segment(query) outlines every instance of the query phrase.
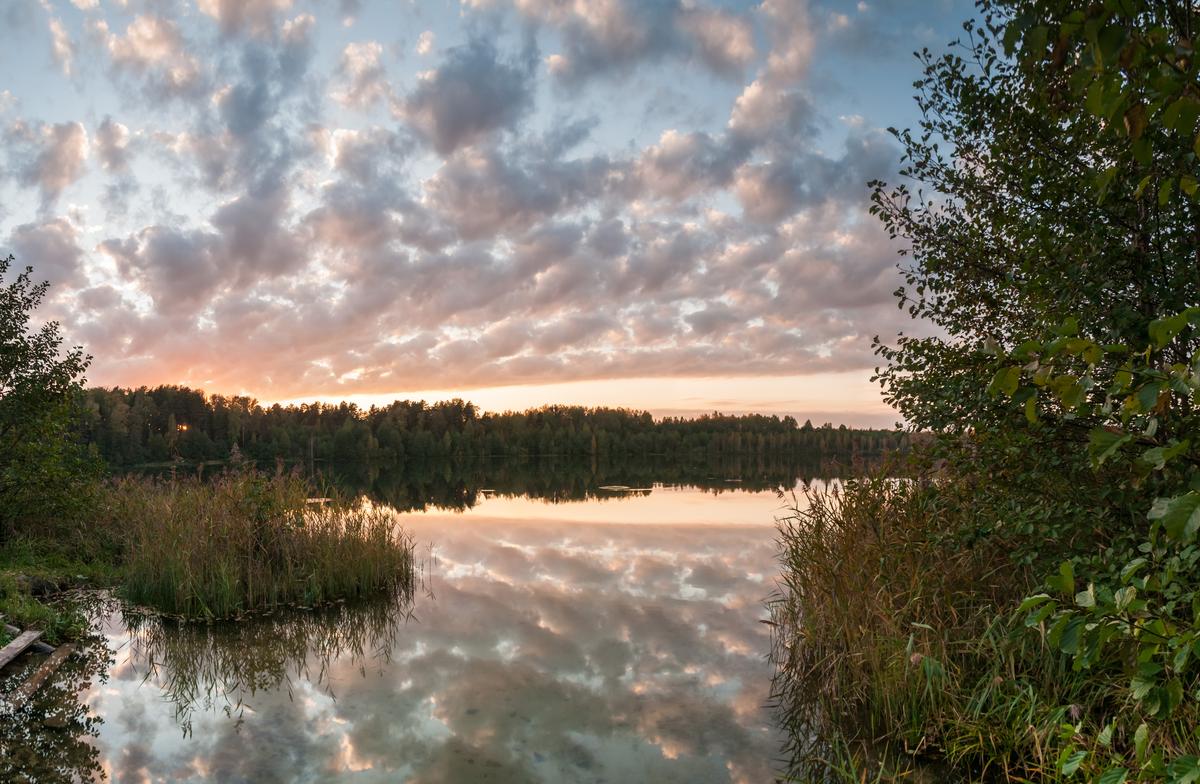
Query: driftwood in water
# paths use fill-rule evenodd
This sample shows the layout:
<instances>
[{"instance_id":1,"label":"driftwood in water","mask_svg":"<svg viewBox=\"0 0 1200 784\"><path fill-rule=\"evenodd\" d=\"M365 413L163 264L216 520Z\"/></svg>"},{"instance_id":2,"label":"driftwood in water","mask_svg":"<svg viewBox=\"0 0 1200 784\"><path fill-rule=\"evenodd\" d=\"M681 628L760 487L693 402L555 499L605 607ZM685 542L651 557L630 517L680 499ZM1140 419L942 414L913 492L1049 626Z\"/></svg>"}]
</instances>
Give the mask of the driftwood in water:
<instances>
[{"instance_id":1,"label":"driftwood in water","mask_svg":"<svg viewBox=\"0 0 1200 784\"><path fill-rule=\"evenodd\" d=\"M15 639L10 642L0 650L0 668L5 666L40 639L42 633L39 631L26 631L20 633Z\"/></svg>"},{"instance_id":2,"label":"driftwood in water","mask_svg":"<svg viewBox=\"0 0 1200 784\"><path fill-rule=\"evenodd\" d=\"M19 686L9 695L8 699L12 709L17 709L32 697L41 686L62 664L74 650L74 645L65 643L57 648L28 679Z\"/></svg>"}]
</instances>

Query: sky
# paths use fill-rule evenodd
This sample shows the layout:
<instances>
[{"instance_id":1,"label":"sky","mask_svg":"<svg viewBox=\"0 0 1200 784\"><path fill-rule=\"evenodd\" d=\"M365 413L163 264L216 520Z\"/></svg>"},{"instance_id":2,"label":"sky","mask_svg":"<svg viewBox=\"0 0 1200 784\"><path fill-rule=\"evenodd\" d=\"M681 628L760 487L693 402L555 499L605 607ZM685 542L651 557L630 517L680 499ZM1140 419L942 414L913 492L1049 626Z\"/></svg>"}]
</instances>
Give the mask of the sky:
<instances>
[{"instance_id":1,"label":"sky","mask_svg":"<svg viewBox=\"0 0 1200 784\"><path fill-rule=\"evenodd\" d=\"M174 383L271 402L349 399L364 405L404 398L464 397L492 410L559 402L644 408L659 414L760 411L859 425L895 423L872 381L872 336L920 331L896 305L898 247L867 212L869 179L896 180L900 151L886 127L915 125L916 48L944 49L972 10L965 0L435 0L0 0L0 250L53 285L42 311L94 357L88 384L131 386Z\"/></svg>"}]
</instances>

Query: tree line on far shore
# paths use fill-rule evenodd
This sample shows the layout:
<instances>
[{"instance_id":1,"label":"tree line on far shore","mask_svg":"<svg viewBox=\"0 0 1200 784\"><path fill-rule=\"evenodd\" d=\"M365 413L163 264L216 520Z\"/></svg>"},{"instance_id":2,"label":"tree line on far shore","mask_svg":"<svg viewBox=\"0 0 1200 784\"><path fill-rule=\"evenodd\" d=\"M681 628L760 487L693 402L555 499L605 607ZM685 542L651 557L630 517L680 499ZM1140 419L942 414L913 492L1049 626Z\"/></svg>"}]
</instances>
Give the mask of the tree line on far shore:
<instances>
[{"instance_id":1,"label":"tree line on far shore","mask_svg":"<svg viewBox=\"0 0 1200 784\"><path fill-rule=\"evenodd\" d=\"M517 412L485 413L466 401L396 401L387 406L364 409L350 403L263 406L249 397L212 395L183 386L160 386L152 388L93 388L86 390L77 427L81 438L111 466L128 466L177 460L198 461L228 459L233 453L252 460L395 460L439 458L660 455L678 459L732 455L839 455L846 459L871 458L908 450L910 436L900 431L802 423L790 416L706 414L696 418L655 418L648 412L619 408L591 408L557 405Z\"/></svg>"}]
</instances>

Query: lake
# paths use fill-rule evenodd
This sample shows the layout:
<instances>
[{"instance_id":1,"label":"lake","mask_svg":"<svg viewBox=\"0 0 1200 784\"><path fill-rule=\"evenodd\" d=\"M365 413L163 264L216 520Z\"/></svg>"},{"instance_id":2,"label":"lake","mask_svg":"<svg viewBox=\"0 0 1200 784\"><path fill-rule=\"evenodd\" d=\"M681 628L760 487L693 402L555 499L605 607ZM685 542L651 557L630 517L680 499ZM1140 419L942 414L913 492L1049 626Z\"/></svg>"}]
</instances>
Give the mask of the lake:
<instances>
[{"instance_id":1,"label":"lake","mask_svg":"<svg viewBox=\"0 0 1200 784\"><path fill-rule=\"evenodd\" d=\"M68 683L43 695L41 710L62 700L64 718L37 727L28 746L71 747L77 773L87 767L113 781L326 782L759 782L772 780L781 741L766 707L771 673L764 602L775 588L775 518L786 504L777 491L717 480L704 487L651 485L627 490L593 489L580 500L560 501L479 487L460 511L431 506L397 514L417 542L424 578L410 606L380 603L286 612L238 623L185 625L124 614L116 602L101 602L95 612L99 641L85 664L74 664L79 695L72 701Z\"/></svg>"}]
</instances>

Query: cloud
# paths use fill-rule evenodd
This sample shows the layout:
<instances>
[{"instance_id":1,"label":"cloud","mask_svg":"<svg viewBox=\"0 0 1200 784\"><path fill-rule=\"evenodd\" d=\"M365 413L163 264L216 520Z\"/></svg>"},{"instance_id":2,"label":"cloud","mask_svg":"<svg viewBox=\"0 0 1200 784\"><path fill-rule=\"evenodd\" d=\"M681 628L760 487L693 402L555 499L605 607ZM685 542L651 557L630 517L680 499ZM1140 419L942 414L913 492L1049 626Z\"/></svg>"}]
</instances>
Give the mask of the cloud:
<instances>
[{"instance_id":1,"label":"cloud","mask_svg":"<svg viewBox=\"0 0 1200 784\"><path fill-rule=\"evenodd\" d=\"M760 144L773 139L783 143L816 135L817 112L805 95L799 90L778 89L760 77L748 84L734 102L728 125L729 132L737 138L751 144Z\"/></svg>"},{"instance_id":2,"label":"cloud","mask_svg":"<svg viewBox=\"0 0 1200 784\"><path fill-rule=\"evenodd\" d=\"M91 21L90 30L106 49L115 72L138 79L146 94L156 99L195 98L205 90L205 82L200 63L192 53L178 26L172 21L155 15L138 15L128 26L122 36L110 31L107 21L100 19Z\"/></svg>"},{"instance_id":3,"label":"cloud","mask_svg":"<svg viewBox=\"0 0 1200 784\"><path fill-rule=\"evenodd\" d=\"M18 121L7 130L5 137L10 147L9 165L22 185L40 189L44 210L52 207L62 193L83 175L89 150L88 134L81 123L69 122L34 127Z\"/></svg>"},{"instance_id":4,"label":"cloud","mask_svg":"<svg viewBox=\"0 0 1200 784\"><path fill-rule=\"evenodd\" d=\"M114 262L120 274L152 298L156 312L163 316L195 315L205 311L222 292L252 289L256 284L294 271L307 261L297 238L284 222L289 212L289 198L285 189L277 187L250 191L220 206L210 218L211 229L184 229L161 225L151 226L126 239L110 238L100 243L99 249Z\"/></svg>"},{"instance_id":5,"label":"cloud","mask_svg":"<svg viewBox=\"0 0 1200 784\"><path fill-rule=\"evenodd\" d=\"M340 86L333 91L333 99L345 106L361 109L370 109L374 104L391 96L391 90L382 62L383 48L378 42L353 42L347 45L343 51L339 67Z\"/></svg>"},{"instance_id":6,"label":"cloud","mask_svg":"<svg viewBox=\"0 0 1200 784\"><path fill-rule=\"evenodd\" d=\"M744 155L744 151L702 132L684 133L670 128L663 133L657 144L645 150L633 168L639 191L678 201L722 187L730 178L736 165Z\"/></svg>"},{"instance_id":7,"label":"cloud","mask_svg":"<svg viewBox=\"0 0 1200 784\"><path fill-rule=\"evenodd\" d=\"M804 76L813 57L816 46L816 38L807 0L763 0L759 10L764 17L764 24L772 45L762 77L773 82L793 82Z\"/></svg>"},{"instance_id":8,"label":"cloud","mask_svg":"<svg viewBox=\"0 0 1200 784\"><path fill-rule=\"evenodd\" d=\"M34 267L34 278L51 282L54 297L64 295L64 286L76 286L82 282L82 266L83 252L78 243L78 230L65 218L54 218L35 223L23 224L16 227L9 238L9 246L21 265Z\"/></svg>"},{"instance_id":9,"label":"cloud","mask_svg":"<svg viewBox=\"0 0 1200 784\"><path fill-rule=\"evenodd\" d=\"M293 0L198 0L197 4L201 11L216 20L223 34L230 35L245 32L259 36L266 35L273 31L279 14L292 8Z\"/></svg>"},{"instance_id":10,"label":"cloud","mask_svg":"<svg viewBox=\"0 0 1200 784\"><path fill-rule=\"evenodd\" d=\"M129 153L130 133L128 128L119 122L114 121L111 117L106 117L96 131L96 152L104 168L109 171L119 173L127 170L129 161Z\"/></svg>"},{"instance_id":11,"label":"cloud","mask_svg":"<svg viewBox=\"0 0 1200 784\"><path fill-rule=\"evenodd\" d=\"M429 205L469 240L529 227L537 220L551 216L579 201L598 180L590 171L603 166L603 162L556 165L534 161L525 165L520 161L510 160L492 149L463 151L449 159L425 184L425 196Z\"/></svg>"},{"instance_id":12,"label":"cloud","mask_svg":"<svg viewBox=\"0 0 1200 784\"><path fill-rule=\"evenodd\" d=\"M867 336L903 327L889 301L895 282L893 247L866 214L866 181L895 171L898 153L869 112L823 95L816 57L854 51L848 28L889 21L876 11L847 13L847 27L818 3L766 0L752 7L687 0L560 2L556 0L470 0L445 32L417 8L405 35L382 26L350 37L341 18L379 19L367 3L207 2L189 15L161 2L63 11L69 31L83 25L72 67L98 59L86 80L88 114L41 120L28 114L48 104L16 85L1 94L4 186L14 191L0 214L0 237L15 238L62 282L62 301L77 297L81 307L60 314L70 339L95 345L97 383L185 383L274 397L362 392L401 394L434 383L462 388L632 376L787 375L874 366ZM45 48L45 30L34 16L26 28L34 46ZM94 265L73 256L73 247L101 250ZM55 68L48 77L64 89L78 89Z\"/></svg>"},{"instance_id":13,"label":"cloud","mask_svg":"<svg viewBox=\"0 0 1200 784\"><path fill-rule=\"evenodd\" d=\"M722 76L736 77L756 56L753 30L748 18L731 12L674 0L611 0L594 3L560 3L553 0L517 0L514 4L526 20L553 28L562 40L562 51L550 55L546 60L551 73L566 84L577 84L601 75L629 73L642 64L672 57L693 61ZM491 2L476 0L475 5L486 6Z\"/></svg>"},{"instance_id":14,"label":"cloud","mask_svg":"<svg viewBox=\"0 0 1200 784\"><path fill-rule=\"evenodd\" d=\"M419 55L426 55L432 52L435 44L435 36L434 32L430 30L426 30L421 33L415 46L415 52Z\"/></svg>"},{"instance_id":15,"label":"cloud","mask_svg":"<svg viewBox=\"0 0 1200 784\"><path fill-rule=\"evenodd\" d=\"M441 65L437 69L422 75L418 87L399 104L398 112L440 154L447 155L464 146L481 141L498 131L513 128L533 106L532 70L528 62L503 61L493 44L477 37L466 44L446 49Z\"/></svg>"},{"instance_id":16,"label":"cloud","mask_svg":"<svg viewBox=\"0 0 1200 784\"><path fill-rule=\"evenodd\" d=\"M746 164L737 170L734 190L748 218L761 223L770 223L786 217L807 206L814 206L833 199L865 203L868 181L885 176L898 165L898 151L890 139L881 132L852 134L847 140L843 157L835 160L811 152L761 163Z\"/></svg>"},{"instance_id":17,"label":"cloud","mask_svg":"<svg viewBox=\"0 0 1200 784\"><path fill-rule=\"evenodd\" d=\"M134 237L124 240L109 239L100 243L99 249L113 261L124 278L136 282L142 291L152 297L157 311L164 314L200 312L221 283L219 272L215 238L210 234L198 231L185 231L165 226L153 226L142 230Z\"/></svg>"},{"instance_id":18,"label":"cloud","mask_svg":"<svg viewBox=\"0 0 1200 784\"><path fill-rule=\"evenodd\" d=\"M51 38L51 49L54 60L62 69L63 73L70 78L74 72L74 60L76 53L76 47L60 18L51 14L48 22Z\"/></svg>"},{"instance_id":19,"label":"cloud","mask_svg":"<svg viewBox=\"0 0 1200 784\"><path fill-rule=\"evenodd\" d=\"M694 48L699 59L715 72L737 76L752 62L756 55L753 27L746 18L724 11L686 6L680 14L679 25Z\"/></svg>"}]
</instances>

